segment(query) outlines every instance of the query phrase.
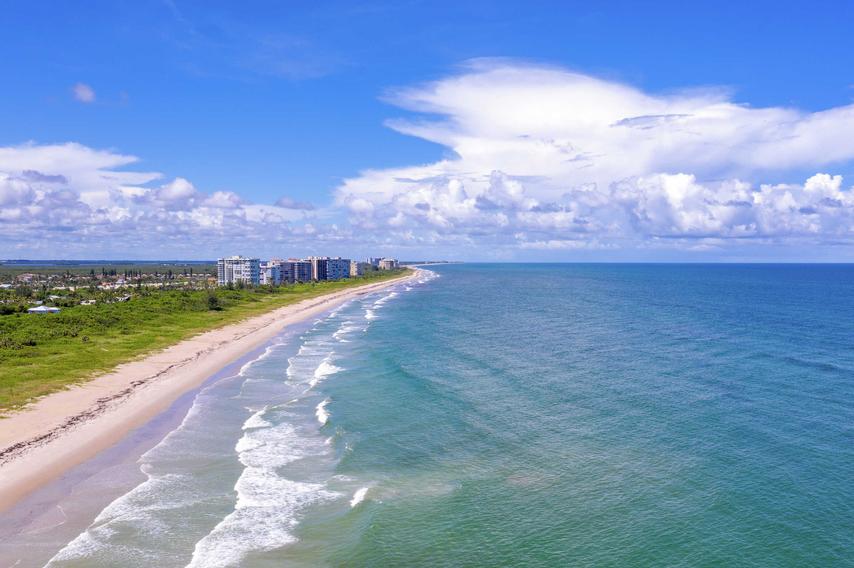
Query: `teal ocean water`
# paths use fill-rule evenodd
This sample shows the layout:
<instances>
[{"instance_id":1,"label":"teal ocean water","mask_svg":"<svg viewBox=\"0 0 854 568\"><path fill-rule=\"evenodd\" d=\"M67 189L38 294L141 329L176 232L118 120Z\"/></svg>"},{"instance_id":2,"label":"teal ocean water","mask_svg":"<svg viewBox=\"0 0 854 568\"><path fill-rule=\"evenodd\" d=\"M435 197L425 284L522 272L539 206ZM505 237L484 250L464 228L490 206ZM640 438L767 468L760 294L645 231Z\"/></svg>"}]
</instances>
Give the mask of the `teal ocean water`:
<instances>
[{"instance_id":1,"label":"teal ocean water","mask_svg":"<svg viewBox=\"0 0 854 568\"><path fill-rule=\"evenodd\" d=\"M420 280L351 302L311 324L281 337L235 374L212 383L199 393L182 423L139 460L145 480L104 508L94 523L56 554L49 566L252 566L854 566L854 266L450 265L431 268Z\"/></svg>"}]
</instances>

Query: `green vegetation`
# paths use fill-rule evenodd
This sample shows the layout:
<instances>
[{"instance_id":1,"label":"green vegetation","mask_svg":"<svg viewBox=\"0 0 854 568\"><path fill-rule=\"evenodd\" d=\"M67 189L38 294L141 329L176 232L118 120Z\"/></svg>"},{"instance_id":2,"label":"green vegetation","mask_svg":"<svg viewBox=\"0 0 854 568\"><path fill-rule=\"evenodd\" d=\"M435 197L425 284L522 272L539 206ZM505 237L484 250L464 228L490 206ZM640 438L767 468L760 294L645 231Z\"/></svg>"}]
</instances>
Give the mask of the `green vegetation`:
<instances>
[{"instance_id":1,"label":"green vegetation","mask_svg":"<svg viewBox=\"0 0 854 568\"><path fill-rule=\"evenodd\" d=\"M166 290L129 287L119 292L132 296L126 301L115 301L119 296L91 305L75 305L63 308L61 313L38 315L16 312L0 315L0 413L18 408L35 398L56 391L114 368L118 364L170 345L204 331L232 323L276 308L337 290L399 277L402 269L369 273L362 277L339 281L269 287Z\"/></svg>"},{"instance_id":2,"label":"green vegetation","mask_svg":"<svg viewBox=\"0 0 854 568\"><path fill-rule=\"evenodd\" d=\"M207 263L162 262L158 263L114 263L102 262L65 264L55 262L43 264L36 262L31 262L20 264L5 264L0 261L0 282L9 281L22 274L35 273L43 277L108 276L108 275L129 277L138 275L175 276L194 274L216 275L216 265Z\"/></svg>"}]
</instances>

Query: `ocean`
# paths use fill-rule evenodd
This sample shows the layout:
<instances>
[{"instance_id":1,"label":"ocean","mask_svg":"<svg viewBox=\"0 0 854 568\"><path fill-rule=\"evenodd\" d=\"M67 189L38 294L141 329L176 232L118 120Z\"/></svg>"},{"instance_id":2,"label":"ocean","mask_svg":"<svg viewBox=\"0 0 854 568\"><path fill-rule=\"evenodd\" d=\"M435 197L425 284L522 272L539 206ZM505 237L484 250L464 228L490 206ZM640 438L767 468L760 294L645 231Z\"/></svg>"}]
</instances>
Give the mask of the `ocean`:
<instances>
[{"instance_id":1,"label":"ocean","mask_svg":"<svg viewBox=\"0 0 854 568\"><path fill-rule=\"evenodd\" d=\"M103 509L92 524L58 550L49 567L390 566L854 566L854 265L574 265L476 264L431 266L420 279L350 302L314 322L283 334L235 371L208 383L190 403L187 415L137 461L140 479Z\"/></svg>"}]
</instances>

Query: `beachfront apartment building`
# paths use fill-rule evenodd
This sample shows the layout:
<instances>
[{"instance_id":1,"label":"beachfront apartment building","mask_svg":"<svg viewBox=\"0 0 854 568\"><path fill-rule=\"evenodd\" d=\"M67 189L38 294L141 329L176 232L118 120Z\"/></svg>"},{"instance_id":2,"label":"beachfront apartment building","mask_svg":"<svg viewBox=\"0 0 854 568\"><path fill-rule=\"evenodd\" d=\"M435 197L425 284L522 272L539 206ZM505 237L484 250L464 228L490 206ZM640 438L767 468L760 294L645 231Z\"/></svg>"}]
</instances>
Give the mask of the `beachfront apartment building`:
<instances>
[{"instance_id":1,"label":"beachfront apartment building","mask_svg":"<svg viewBox=\"0 0 854 568\"><path fill-rule=\"evenodd\" d=\"M275 260L279 267L280 273L280 283L287 283L310 282L312 279L312 269L311 262L292 258L287 260Z\"/></svg>"},{"instance_id":2,"label":"beachfront apartment building","mask_svg":"<svg viewBox=\"0 0 854 568\"><path fill-rule=\"evenodd\" d=\"M275 258L263 262L258 259L239 256L234 256L217 259L217 280L220 285L241 283L255 285L277 285L288 283L330 280L338 280L362 275L366 272L381 267L392 268L397 266L397 261L393 259L372 259L376 264L356 261L339 257L313 256L301 260L293 258L286 260Z\"/></svg>"},{"instance_id":3,"label":"beachfront apartment building","mask_svg":"<svg viewBox=\"0 0 854 568\"><path fill-rule=\"evenodd\" d=\"M262 261L260 264L260 284L265 285L278 285L282 283L281 268L281 261L273 260L268 261Z\"/></svg>"},{"instance_id":4,"label":"beachfront apartment building","mask_svg":"<svg viewBox=\"0 0 854 568\"><path fill-rule=\"evenodd\" d=\"M312 256L305 260L311 263L312 271L312 279L316 281L329 280L337 280L349 277L350 273L350 260L339 257L330 258L329 257Z\"/></svg>"},{"instance_id":5,"label":"beachfront apartment building","mask_svg":"<svg viewBox=\"0 0 854 568\"><path fill-rule=\"evenodd\" d=\"M228 257L217 259L217 281L220 286L239 283L254 285L260 284L260 259L240 256L232 256Z\"/></svg>"},{"instance_id":6,"label":"beachfront apartment building","mask_svg":"<svg viewBox=\"0 0 854 568\"><path fill-rule=\"evenodd\" d=\"M311 276L312 280L318 281L327 280L327 275L328 263L329 257L311 256L304 260L311 262Z\"/></svg>"},{"instance_id":7,"label":"beachfront apartment building","mask_svg":"<svg viewBox=\"0 0 854 568\"><path fill-rule=\"evenodd\" d=\"M367 263L375 269L380 270L388 270L400 267L399 266L399 262L397 259L389 257L368 257Z\"/></svg>"},{"instance_id":8,"label":"beachfront apartment building","mask_svg":"<svg viewBox=\"0 0 854 568\"><path fill-rule=\"evenodd\" d=\"M340 257L336 257L327 259L327 280L338 280L350 277L350 259L344 259Z\"/></svg>"},{"instance_id":9,"label":"beachfront apartment building","mask_svg":"<svg viewBox=\"0 0 854 568\"><path fill-rule=\"evenodd\" d=\"M312 265L310 261L295 259L288 262L292 265L293 275L293 282L310 282L312 279Z\"/></svg>"},{"instance_id":10,"label":"beachfront apartment building","mask_svg":"<svg viewBox=\"0 0 854 568\"><path fill-rule=\"evenodd\" d=\"M371 263L351 260L350 265L350 277L354 277L361 276L376 269Z\"/></svg>"}]
</instances>

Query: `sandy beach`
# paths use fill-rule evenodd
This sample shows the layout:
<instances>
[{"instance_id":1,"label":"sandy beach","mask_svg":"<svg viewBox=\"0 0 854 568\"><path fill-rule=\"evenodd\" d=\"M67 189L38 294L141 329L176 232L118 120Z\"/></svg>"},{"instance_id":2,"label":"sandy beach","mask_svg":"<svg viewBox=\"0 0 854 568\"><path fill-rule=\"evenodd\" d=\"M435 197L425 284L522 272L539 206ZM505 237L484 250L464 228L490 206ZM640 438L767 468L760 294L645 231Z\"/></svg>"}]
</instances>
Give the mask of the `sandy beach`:
<instances>
[{"instance_id":1,"label":"sandy beach","mask_svg":"<svg viewBox=\"0 0 854 568\"><path fill-rule=\"evenodd\" d=\"M197 387L220 369L268 341L288 326L308 319L358 296L369 294L398 283L401 278L332 293L274 310L266 314L201 334L139 360L120 365L115 370L75 387L45 397L26 409L0 422L0 511L7 510L35 490L119 441L132 430L142 425L164 410L181 395ZM414 274L402 278L413 278Z\"/></svg>"}]
</instances>

